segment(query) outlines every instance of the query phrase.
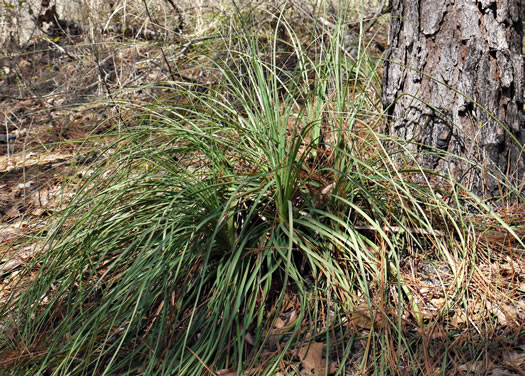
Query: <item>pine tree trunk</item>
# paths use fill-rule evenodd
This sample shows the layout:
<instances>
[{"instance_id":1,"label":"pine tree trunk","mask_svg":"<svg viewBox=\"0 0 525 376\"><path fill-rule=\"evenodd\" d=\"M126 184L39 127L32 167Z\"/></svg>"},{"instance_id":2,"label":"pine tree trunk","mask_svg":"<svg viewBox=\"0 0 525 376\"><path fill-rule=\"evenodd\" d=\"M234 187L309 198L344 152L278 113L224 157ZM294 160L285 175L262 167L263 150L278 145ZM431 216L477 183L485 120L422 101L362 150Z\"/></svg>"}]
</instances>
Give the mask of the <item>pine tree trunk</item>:
<instances>
[{"instance_id":1,"label":"pine tree trunk","mask_svg":"<svg viewBox=\"0 0 525 376\"><path fill-rule=\"evenodd\" d=\"M510 177L515 182L525 182L525 153L515 140L522 144L525 140L524 110L523 106L524 72L522 53L523 26L520 0L393 0L389 36L389 43L384 70L382 102L390 118L387 132L394 136L418 143L410 144L409 149L417 154L418 162L424 166L446 174L450 172L469 188L486 197L498 194L498 179L491 178L487 172L491 171ZM448 153L458 155L483 167L473 168L461 158L450 157ZM501 124L494 120L487 112L491 113Z\"/></svg>"}]
</instances>

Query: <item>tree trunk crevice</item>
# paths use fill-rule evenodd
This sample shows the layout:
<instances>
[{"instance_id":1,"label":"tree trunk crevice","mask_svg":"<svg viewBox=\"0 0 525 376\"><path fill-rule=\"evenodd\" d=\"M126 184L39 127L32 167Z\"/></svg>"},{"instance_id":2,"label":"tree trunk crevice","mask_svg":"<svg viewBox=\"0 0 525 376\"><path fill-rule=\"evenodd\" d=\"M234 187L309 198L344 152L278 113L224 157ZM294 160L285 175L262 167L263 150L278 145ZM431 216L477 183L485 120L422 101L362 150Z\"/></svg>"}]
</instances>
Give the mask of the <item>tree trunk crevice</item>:
<instances>
[{"instance_id":1,"label":"tree trunk crevice","mask_svg":"<svg viewBox=\"0 0 525 376\"><path fill-rule=\"evenodd\" d=\"M506 175L515 183L524 182L525 156L520 146L525 140L525 127L523 113L524 70L522 52L522 16L519 0L446 0L438 2L431 0L393 0L389 40L384 70L382 101L390 120L386 130L391 135L412 142L407 148L418 154L417 161L425 167L458 177L468 188L485 197L499 193L499 179ZM500 178L491 178L483 170L493 172ZM465 160L473 162L479 168L473 168ZM434 152L423 153L425 149Z\"/></svg>"}]
</instances>

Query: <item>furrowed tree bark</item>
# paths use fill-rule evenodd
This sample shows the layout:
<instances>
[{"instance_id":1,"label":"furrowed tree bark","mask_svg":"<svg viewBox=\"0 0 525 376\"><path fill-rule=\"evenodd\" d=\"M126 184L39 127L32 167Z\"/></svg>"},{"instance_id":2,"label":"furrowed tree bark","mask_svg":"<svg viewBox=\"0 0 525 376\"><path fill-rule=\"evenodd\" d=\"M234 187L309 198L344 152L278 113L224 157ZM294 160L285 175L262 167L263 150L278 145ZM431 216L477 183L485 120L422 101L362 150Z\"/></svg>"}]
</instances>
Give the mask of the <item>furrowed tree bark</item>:
<instances>
[{"instance_id":1,"label":"furrowed tree bark","mask_svg":"<svg viewBox=\"0 0 525 376\"><path fill-rule=\"evenodd\" d=\"M523 30L521 0L393 0L389 33L389 44L385 58L382 101L389 120L386 132L393 136L409 141L408 148L417 155L417 161L424 166L446 174L451 173L470 189L486 198L496 195L500 192L498 181L503 176L507 176L515 183L525 182L525 154L519 144L525 144L525 129L523 109L524 70L522 52ZM451 157L448 153L460 156L482 167L477 169L460 158ZM490 177L489 171L495 173L499 178Z\"/></svg>"}]
</instances>

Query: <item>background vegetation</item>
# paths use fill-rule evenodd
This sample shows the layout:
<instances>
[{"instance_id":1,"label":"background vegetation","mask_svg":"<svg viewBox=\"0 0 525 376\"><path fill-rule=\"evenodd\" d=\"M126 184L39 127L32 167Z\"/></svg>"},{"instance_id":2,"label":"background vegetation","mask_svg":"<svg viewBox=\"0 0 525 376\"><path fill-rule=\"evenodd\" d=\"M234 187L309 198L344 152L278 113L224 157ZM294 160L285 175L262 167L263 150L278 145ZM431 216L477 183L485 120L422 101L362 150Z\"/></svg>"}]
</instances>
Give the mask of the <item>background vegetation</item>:
<instances>
[{"instance_id":1,"label":"background vegetation","mask_svg":"<svg viewBox=\"0 0 525 376\"><path fill-rule=\"evenodd\" d=\"M366 4L238 3L193 7L167 3L158 8L145 3L115 4L105 16L86 5L84 21L46 22L23 47L11 40L4 59L4 107L27 101L16 111L5 111L6 139L2 163L4 232L0 318L0 373L19 375L136 375L251 374L255 375L384 374L520 374L525 364L524 349L525 288L522 187L508 186L498 200L483 201L450 176L421 168L403 140L390 139L381 132L386 122L378 99L387 17L381 4Z\"/></svg>"}]
</instances>

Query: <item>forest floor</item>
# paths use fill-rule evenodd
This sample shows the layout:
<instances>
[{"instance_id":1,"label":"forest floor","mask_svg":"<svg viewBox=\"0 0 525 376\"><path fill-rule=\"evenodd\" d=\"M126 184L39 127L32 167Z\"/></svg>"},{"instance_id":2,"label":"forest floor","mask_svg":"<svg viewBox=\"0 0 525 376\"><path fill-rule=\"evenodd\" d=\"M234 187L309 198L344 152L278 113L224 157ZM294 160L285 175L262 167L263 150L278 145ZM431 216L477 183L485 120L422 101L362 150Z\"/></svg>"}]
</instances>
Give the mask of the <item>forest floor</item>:
<instances>
[{"instance_id":1,"label":"forest floor","mask_svg":"<svg viewBox=\"0 0 525 376\"><path fill-rule=\"evenodd\" d=\"M0 61L2 80L0 87L0 251L4 255L0 262L1 288L0 305L13 288L9 281L32 257L34 246L26 242L48 223L55 213L64 208L73 194L76 181L89 172L91 163L112 140L104 135L107 130L133 126L137 120L129 110L129 103L150 103L170 92L168 87L159 88L159 83L175 79L170 67L178 64L177 78L193 83L206 84L210 73L202 70L202 65L188 63L193 51L182 43L168 45L149 40L125 39L122 35L107 34L97 43L87 43L85 35L80 34L57 40L42 37L23 47L9 46ZM487 336L494 337L484 359L466 359L461 363L461 354L456 354L456 374L484 374L496 376L525 375L525 267L521 250L509 246L507 253L501 253L497 260L480 260L476 268L471 271L470 283L464 298L469 300L470 311L458 309L448 322L458 333L470 326L469 335L457 335L457 341L473 342ZM446 264L432 266L416 256L405 261L402 272L405 280L420 302L422 317L435 318L444 306L454 280L453 273ZM355 324L360 330L367 331L371 325L366 306L354 312ZM302 367L320 369L321 354L315 350L303 356ZM502 286L515 283L514 295L507 296L503 304L498 303L502 297L492 294ZM434 340L445 337L445 327L435 326L428 338ZM506 237L495 234L493 243L505 247ZM165 55L175 57L165 64ZM383 28L382 40L387 39Z\"/></svg>"}]
</instances>

